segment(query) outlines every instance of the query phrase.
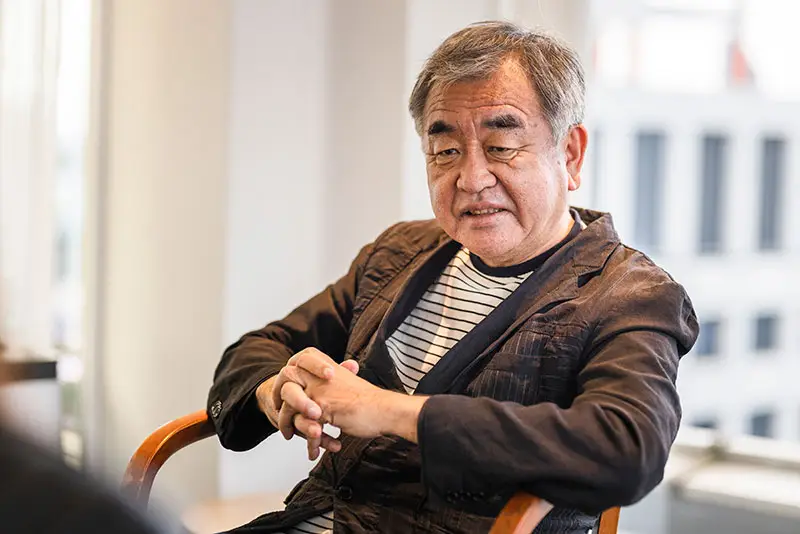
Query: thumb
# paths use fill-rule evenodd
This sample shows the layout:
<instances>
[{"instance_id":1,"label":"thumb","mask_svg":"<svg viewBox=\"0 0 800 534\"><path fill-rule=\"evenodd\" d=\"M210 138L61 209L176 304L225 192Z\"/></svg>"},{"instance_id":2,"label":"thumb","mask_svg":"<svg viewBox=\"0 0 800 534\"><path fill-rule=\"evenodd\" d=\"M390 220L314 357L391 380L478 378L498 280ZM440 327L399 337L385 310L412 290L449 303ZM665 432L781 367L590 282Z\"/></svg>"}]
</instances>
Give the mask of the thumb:
<instances>
[{"instance_id":1,"label":"thumb","mask_svg":"<svg viewBox=\"0 0 800 534\"><path fill-rule=\"evenodd\" d=\"M359 365L357 361L352 359L350 360L346 360L339 365L352 373L357 375L359 370Z\"/></svg>"}]
</instances>

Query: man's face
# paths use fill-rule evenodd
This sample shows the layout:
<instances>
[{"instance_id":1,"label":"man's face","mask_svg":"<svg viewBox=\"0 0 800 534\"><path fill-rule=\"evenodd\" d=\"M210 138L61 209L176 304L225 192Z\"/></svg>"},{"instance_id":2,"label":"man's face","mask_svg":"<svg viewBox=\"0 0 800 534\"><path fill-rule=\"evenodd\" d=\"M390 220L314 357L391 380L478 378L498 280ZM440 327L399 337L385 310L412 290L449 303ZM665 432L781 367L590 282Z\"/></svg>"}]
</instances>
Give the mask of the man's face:
<instances>
[{"instance_id":1,"label":"man's face","mask_svg":"<svg viewBox=\"0 0 800 534\"><path fill-rule=\"evenodd\" d=\"M508 60L491 79L455 84L443 90L435 85L428 97L424 111L422 144L426 155L429 192L435 216L446 233L491 266L516 265L552 247L565 236L571 224L567 202L567 191L577 189L580 183L579 174L586 145L586 132L582 126L573 127L563 140L554 141L549 125L541 112L536 93L522 70L514 60Z\"/></svg>"}]
</instances>

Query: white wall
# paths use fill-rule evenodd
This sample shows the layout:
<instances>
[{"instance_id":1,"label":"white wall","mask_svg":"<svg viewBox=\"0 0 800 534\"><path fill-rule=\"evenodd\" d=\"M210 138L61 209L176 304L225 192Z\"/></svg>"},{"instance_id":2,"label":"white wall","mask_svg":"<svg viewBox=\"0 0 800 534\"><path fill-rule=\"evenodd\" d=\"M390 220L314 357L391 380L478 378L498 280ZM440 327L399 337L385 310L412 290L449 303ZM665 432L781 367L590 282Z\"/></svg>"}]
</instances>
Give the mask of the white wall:
<instances>
[{"instance_id":1,"label":"white wall","mask_svg":"<svg viewBox=\"0 0 800 534\"><path fill-rule=\"evenodd\" d=\"M298 2L285 1L239 0L233 6L228 135L227 144L229 148L223 334L225 345L234 342L241 334L279 318L322 287L325 244L324 235L327 120L325 42L327 34L328 2L317 1L312 10ZM248 453L221 452L219 467L219 491L224 497L264 490L286 490L306 475L311 462L304 460L304 445L299 439L289 443L276 435ZM204 371L210 383L214 365L209 365Z\"/></svg>"},{"instance_id":2,"label":"white wall","mask_svg":"<svg viewBox=\"0 0 800 534\"><path fill-rule=\"evenodd\" d=\"M223 280L226 194L228 189L226 164L230 49L230 10L228 4L211 0L139 0L132 2L125 0L107 3L106 138L102 139L107 167L99 171L105 183L99 247L103 268L98 289L101 333L95 356L102 399L102 440L110 475L117 479L127 459L144 437L165 421L203 407L212 370L223 342ZM216 447L210 442L195 446L168 463L156 486L167 503L184 503L216 494Z\"/></svg>"},{"instance_id":3,"label":"white wall","mask_svg":"<svg viewBox=\"0 0 800 534\"><path fill-rule=\"evenodd\" d=\"M325 47L328 77L325 91L328 116L325 187L324 192L325 224L325 266L323 273L327 282L343 274L360 248L372 240L384 229L401 218L402 167L403 163L402 138L406 115L404 104L404 65L406 32L405 15L406 1L374 2L366 0L334 0L329 11L327 40L317 44Z\"/></svg>"}]
</instances>

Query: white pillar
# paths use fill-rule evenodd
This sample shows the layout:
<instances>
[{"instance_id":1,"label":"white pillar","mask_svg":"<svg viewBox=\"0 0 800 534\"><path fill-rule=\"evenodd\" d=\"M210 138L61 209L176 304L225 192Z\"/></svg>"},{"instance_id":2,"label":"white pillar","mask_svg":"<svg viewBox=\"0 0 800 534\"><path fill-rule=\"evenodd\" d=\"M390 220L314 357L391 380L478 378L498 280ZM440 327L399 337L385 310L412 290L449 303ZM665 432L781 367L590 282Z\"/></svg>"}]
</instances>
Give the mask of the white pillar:
<instances>
[{"instance_id":1,"label":"white pillar","mask_svg":"<svg viewBox=\"0 0 800 534\"><path fill-rule=\"evenodd\" d=\"M408 34L405 13L407 1L375 2L367 0L335 0L329 10L327 40L315 43L325 48L328 72L326 96L328 121L327 125L326 182L324 193L325 227L325 263L323 273L326 278L332 279L344 273L360 248L372 240L384 229L401 218L402 171L403 167L403 127L406 119L404 81L405 44Z\"/></svg>"},{"instance_id":2,"label":"white pillar","mask_svg":"<svg viewBox=\"0 0 800 534\"><path fill-rule=\"evenodd\" d=\"M230 4L213 0L126 0L106 3L107 12L105 137L102 141L107 165L99 171L105 193L98 247L102 267L98 284L99 336L95 356L103 413L100 423L107 466L115 479L137 445L160 424L204 406L212 370L219 357L222 338L224 243L230 34ZM217 493L216 446L210 441L194 446L170 460L156 482L156 492L175 507Z\"/></svg>"},{"instance_id":3,"label":"white pillar","mask_svg":"<svg viewBox=\"0 0 800 534\"><path fill-rule=\"evenodd\" d=\"M308 4L284 0L238 0L233 5L231 60L228 182L223 329L224 346L234 342L240 335L281 317L321 289L340 271L323 276L327 263L326 244L328 153L329 132L327 104L328 72L326 47L329 11L326 0ZM299 480L305 477L310 467L302 440L285 441L277 434L247 453L221 451L219 467L219 490L222 498L257 492L286 492ZM203 369L210 387L213 369L223 349L221 345L215 359ZM350 204L341 213L342 218L353 216Z\"/></svg>"}]
</instances>

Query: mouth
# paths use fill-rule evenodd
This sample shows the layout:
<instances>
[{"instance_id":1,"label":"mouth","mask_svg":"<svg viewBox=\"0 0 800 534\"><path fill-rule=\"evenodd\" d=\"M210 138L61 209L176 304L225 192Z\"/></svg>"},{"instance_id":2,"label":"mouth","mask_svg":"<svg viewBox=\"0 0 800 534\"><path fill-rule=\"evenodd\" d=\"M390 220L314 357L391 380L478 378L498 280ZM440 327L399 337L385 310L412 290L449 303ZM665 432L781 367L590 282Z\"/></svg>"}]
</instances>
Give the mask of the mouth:
<instances>
[{"instance_id":1,"label":"mouth","mask_svg":"<svg viewBox=\"0 0 800 534\"><path fill-rule=\"evenodd\" d=\"M487 208L483 209L465 210L461 215L473 217L491 215L505 211L504 209L500 208Z\"/></svg>"}]
</instances>

